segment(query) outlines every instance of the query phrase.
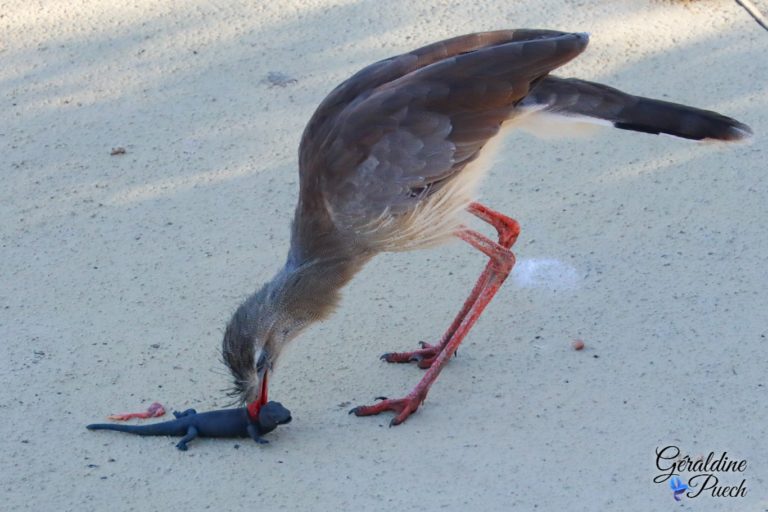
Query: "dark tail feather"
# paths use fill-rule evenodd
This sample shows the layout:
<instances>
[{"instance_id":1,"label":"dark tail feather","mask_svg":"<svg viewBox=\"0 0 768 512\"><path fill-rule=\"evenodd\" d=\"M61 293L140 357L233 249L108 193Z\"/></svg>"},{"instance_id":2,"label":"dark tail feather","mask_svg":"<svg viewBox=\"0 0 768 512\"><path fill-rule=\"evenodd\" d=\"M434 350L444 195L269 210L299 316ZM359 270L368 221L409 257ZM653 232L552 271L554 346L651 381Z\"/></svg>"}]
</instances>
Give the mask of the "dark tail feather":
<instances>
[{"instance_id":1,"label":"dark tail feather","mask_svg":"<svg viewBox=\"0 0 768 512\"><path fill-rule=\"evenodd\" d=\"M565 116L584 116L609 122L618 128L654 134L663 133L689 139L698 140L710 139L728 141L734 141L749 138L752 134L750 127L736 120L712 111L704 110L674 103L631 95L604 85L576 79L564 79L548 76L537 83L531 92L521 103L521 107L543 107L544 111Z\"/></svg>"}]
</instances>

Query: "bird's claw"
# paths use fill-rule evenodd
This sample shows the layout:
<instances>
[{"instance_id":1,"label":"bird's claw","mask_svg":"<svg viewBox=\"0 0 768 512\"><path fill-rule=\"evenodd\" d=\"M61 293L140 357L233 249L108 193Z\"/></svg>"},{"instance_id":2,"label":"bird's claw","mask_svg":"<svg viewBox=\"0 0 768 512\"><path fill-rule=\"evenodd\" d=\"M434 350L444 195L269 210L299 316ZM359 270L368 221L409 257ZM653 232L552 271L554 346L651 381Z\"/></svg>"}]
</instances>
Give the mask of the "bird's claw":
<instances>
[{"instance_id":1,"label":"bird's claw","mask_svg":"<svg viewBox=\"0 0 768 512\"><path fill-rule=\"evenodd\" d=\"M430 368L436 358L440 353L442 349L442 345L433 345L420 340L419 344L420 348L416 350L407 352L392 352L383 354L379 359L392 363L416 363L419 368L424 369Z\"/></svg>"},{"instance_id":2,"label":"bird's claw","mask_svg":"<svg viewBox=\"0 0 768 512\"><path fill-rule=\"evenodd\" d=\"M424 398L410 395L408 397L397 399L389 399L382 397L377 397L376 400L382 400L375 404L367 406L358 406L350 410L348 414L353 414L359 417L364 416L376 415L385 411L393 411L397 415L390 421L389 426L396 426L402 423L414 412L418 409L419 405L423 402Z\"/></svg>"}]
</instances>

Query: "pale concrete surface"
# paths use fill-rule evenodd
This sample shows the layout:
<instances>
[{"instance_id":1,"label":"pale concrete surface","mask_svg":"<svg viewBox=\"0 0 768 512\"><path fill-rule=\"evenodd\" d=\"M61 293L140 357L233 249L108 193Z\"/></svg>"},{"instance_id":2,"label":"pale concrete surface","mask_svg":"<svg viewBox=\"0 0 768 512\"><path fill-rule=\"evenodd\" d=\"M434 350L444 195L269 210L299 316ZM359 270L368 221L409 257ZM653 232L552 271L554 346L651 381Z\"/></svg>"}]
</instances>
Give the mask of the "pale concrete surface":
<instances>
[{"instance_id":1,"label":"pale concrete surface","mask_svg":"<svg viewBox=\"0 0 768 512\"><path fill-rule=\"evenodd\" d=\"M766 379L768 209L766 134L768 130L768 35L734 2L591 1L381 2L174 2L169 0L34 2L13 0L0 6L0 168L4 174L0 198L1 475L2 510L619 510L767 510ZM387 429L388 417L356 419L345 411L378 395L399 396L418 381L419 369L382 364L379 354L440 336L483 266L482 256L459 244L423 252L381 256L349 285L340 312L301 337L284 355L272 382L272 395L293 410L295 422L274 434L270 446L201 439L186 454L175 450L171 439L88 432L82 427L104 415L161 400L170 407L208 409L225 406L228 379L217 353L223 328L234 308L279 266L285 256L297 185L296 149L303 126L320 100L339 82L368 63L445 37L514 26L591 32L591 48L559 73L608 83L625 90L721 111L751 125L756 134L750 145L714 146L611 129L580 140L537 140L519 132L508 141L483 189L483 202L517 218L524 229L516 247L520 265L437 382L423 408L402 427ZM723 450L748 461L746 498L701 498L677 505L666 485L655 485L654 449L675 443L691 454ZM569 348L576 337L587 343L582 353ZM125 147L126 155L110 156L114 147Z\"/></svg>"}]
</instances>

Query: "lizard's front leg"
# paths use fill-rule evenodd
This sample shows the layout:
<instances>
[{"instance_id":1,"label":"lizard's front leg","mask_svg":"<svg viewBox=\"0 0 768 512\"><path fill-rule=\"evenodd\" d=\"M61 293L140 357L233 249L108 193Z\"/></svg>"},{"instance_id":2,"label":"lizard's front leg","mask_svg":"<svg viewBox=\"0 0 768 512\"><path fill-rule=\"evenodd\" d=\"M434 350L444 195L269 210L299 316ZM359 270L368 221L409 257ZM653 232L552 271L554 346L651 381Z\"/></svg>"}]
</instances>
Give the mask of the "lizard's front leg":
<instances>
[{"instance_id":1,"label":"lizard's front leg","mask_svg":"<svg viewBox=\"0 0 768 512\"><path fill-rule=\"evenodd\" d=\"M270 442L267 440L262 438L258 427L254 424L249 424L247 427L247 431L249 435L256 443L261 444L267 444Z\"/></svg>"}]
</instances>

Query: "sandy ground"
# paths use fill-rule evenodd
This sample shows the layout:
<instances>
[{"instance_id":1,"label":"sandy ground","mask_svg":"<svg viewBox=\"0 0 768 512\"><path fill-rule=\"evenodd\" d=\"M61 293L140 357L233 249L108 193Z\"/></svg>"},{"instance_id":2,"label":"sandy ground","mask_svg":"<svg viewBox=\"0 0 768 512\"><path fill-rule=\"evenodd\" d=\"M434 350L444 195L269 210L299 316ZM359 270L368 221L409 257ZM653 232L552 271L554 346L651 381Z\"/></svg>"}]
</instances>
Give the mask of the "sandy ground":
<instances>
[{"instance_id":1,"label":"sandy ground","mask_svg":"<svg viewBox=\"0 0 768 512\"><path fill-rule=\"evenodd\" d=\"M544 510L768 510L767 374L768 156L768 35L735 2L589 1L387 2L216 2L163 0L35 2L13 0L0 5L0 166L4 180L0 193L0 375L0 488L3 510ZM228 379L217 353L223 328L233 309L283 262L297 187L296 150L302 127L325 94L342 79L371 62L448 36L513 26L591 31L591 47L560 73L604 82L629 91L721 111L749 123L757 133L751 145L716 146L608 129L584 140L539 140L517 133L508 141L483 189L483 201L521 221L518 267L433 389L423 408L402 427L387 429L388 417L357 419L345 411L378 395L400 396L418 381L420 370L381 363L378 354L441 335L485 261L461 243L418 253L381 256L349 285L339 313L292 344L272 380L272 396L292 408L295 422L275 433L265 448L246 441L200 440L186 454L173 449L174 439L87 432L83 425L120 410L140 409L156 399L175 409L223 407ZM666 484L656 485L655 448L672 444L693 455L724 451L746 461L746 498L702 497L676 504ZM580 353L570 348L576 337L587 343Z\"/></svg>"}]
</instances>

